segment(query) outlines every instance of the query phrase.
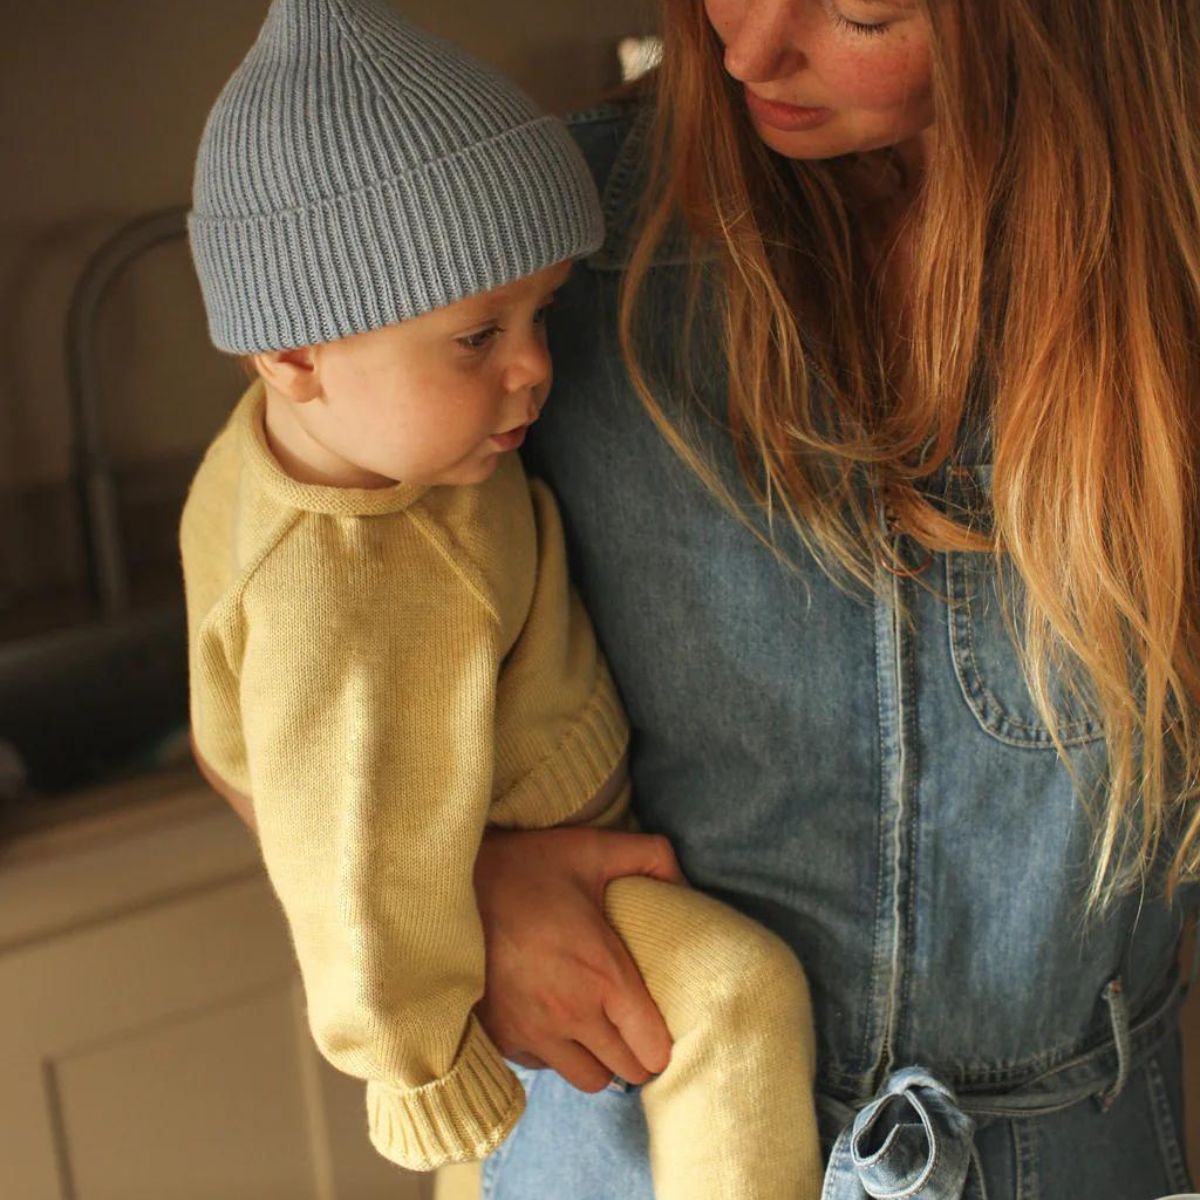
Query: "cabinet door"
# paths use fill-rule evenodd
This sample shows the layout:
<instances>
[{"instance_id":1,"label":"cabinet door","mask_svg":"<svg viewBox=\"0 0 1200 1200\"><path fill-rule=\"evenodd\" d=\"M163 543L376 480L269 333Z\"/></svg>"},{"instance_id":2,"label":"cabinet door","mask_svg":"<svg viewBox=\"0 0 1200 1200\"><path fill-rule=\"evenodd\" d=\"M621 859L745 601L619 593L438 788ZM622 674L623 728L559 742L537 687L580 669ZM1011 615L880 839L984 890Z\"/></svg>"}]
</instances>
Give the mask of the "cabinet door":
<instances>
[{"instance_id":1,"label":"cabinet door","mask_svg":"<svg viewBox=\"0 0 1200 1200\"><path fill-rule=\"evenodd\" d=\"M256 870L81 925L0 947L0 1196L17 1200L424 1200L428 1182L385 1163L367 1143L362 1085L329 1069L312 1047L287 934L276 902L260 872Z\"/></svg>"}]
</instances>

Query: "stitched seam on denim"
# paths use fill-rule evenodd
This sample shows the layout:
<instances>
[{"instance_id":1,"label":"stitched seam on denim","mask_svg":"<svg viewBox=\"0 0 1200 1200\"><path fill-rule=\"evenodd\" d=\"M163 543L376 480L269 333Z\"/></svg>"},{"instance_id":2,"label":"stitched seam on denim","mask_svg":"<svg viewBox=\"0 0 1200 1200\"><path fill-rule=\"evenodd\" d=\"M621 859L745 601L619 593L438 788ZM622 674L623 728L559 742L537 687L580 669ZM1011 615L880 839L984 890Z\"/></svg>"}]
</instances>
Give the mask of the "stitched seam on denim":
<instances>
[{"instance_id":1,"label":"stitched seam on denim","mask_svg":"<svg viewBox=\"0 0 1200 1200\"><path fill-rule=\"evenodd\" d=\"M967 583L967 555L963 552L948 552L946 556L947 592L956 606L949 612L952 661L965 700L981 726L999 741L1015 746L1055 749L1053 738L1044 726L1024 721L1012 713L986 685L975 648L972 598ZM1079 745L1102 739L1102 732L1091 719L1082 718L1061 722L1059 734L1064 745ZM966 508L966 498L958 496L961 485L950 483L947 494Z\"/></svg>"},{"instance_id":2,"label":"stitched seam on denim","mask_svg":"<svg viewBox=\"0 0 1200 1200\"><path fill-rule=\"evenodd\" d=\"M1044 743L1053 746L1053 740L1048 730L1041 724L1026 722L1012 714L984 683L975 646L972 599L969 593L965 600L968 617L966 627L972 665L981 688L1001 715L1000 720L1029 735L1040 744ZM1093 724L1083 718L1071 721L1061 721L1060 726L1060 737L1064 744L1076 744L1081 741L1095 740L1099 735ZM960 553L955 556L965 561L965 555ZM1016 647L1012 647L1013 653L1017 653Z\"/></svg>"},{"instance_id":3,"label":"stitched seam on denim","mask_svg":"<svg viewBox=\"0 0 1200 1200\"><path fill-rule=\"evenodd\" d=\"M1037 1132L1032 1121L1024 1120L1014 1120L1009 1123L1013 1141L1014 1181L1014 1200L1038 1200L1038 1188L1039 1161L1037 1139Z\"/></svg>"},{"instance_id":4,"label":"stitched seam on denim","mask_svg":"<svg viewBox=\"0 0 1200 1200\"><path fill-rule=\"evenodd\" d=\"M986 1067L972 1066L951 1059L939 1060L938 1069L943 1078L953 1081L954 1089L1018 1085L1034 1075L1039 1075L1069 1061L1085 1051L1089 1042L1076 1040L1057 1043L1026 1059L1000 1060ZM861 1077L843 1073L840 1077L853 1089ZM823 1078L834 1079L832 1071Z\"/></svg>"},{"instance_id":5,"label":"stitched seam on denim","mask_svg":"<svg viewBox=\"0 0 1200 1200\"><path fill-rule=\"evenodd\" d=\"M974 609L967 578L966 555L951 551L947 555L947 591L956 606L949 614L952 659L961 690L973 714L985 731L1004 743L1022 748L1055 749L1053 740L1046 728L1022 720L1010 712L1004 704L985 684L977 655L973 623ZM1079 745L1098 740L1102 735L1095 725L1085 719L1063 722L1060 735L1064 745Z\"/></svg>"},{"instance_id":6,"label":"stitched seam on denim","mask_svg":"<svg viewBox=\"0 0 1200 1200\"><path fill-rule=\"evenodd\" d=\"M957 1088L972 1087L982 1085L999 1085L1020 1084L1032 1076L1037 1076L1056 1068L1087 1052L1090 1043L1094 1043L1094 1038L1084 1039L1064 1040L1025 1059L1013 1060L1001 1060L989 1067L974 1067L953 1063L944 1065L948 1075L952 1075Z\"/></svg>"},{"instance_id":7,"label":"stitched seam on denim","mask_svg":"<svg viewBox=\"0 0 1200 1200\"><path fill-rule=\"evenodd\" d=\"M891 944L888 965L887 996L877 1075L891 1070L895 1060L895 1032L899 1017L903 981L904 939L907 931L904 907L905 877L905 823L908 818L907 792L912 774L908 759L907 714L904 665L905 641L903 631L901 580L894 575L891 580L892 602L887 608L890 643L889 667L892 677L894 716L892 723L895 746L895 762L893 787L895 802L895 818L888 830L892 859L890 913Z\"/></svg>"},{"instance_id":8,"label":"stitched seam on denim","mask_svg":"<svg viewBox=\"0 0 1200 1200\"><path fill-rule=\"evenodd\" d=\"M858 1060L866 1072L874 1071L876 1065L871 1048L877 1023L877 1012L874 1000L875 994L876 966L880 949L881 928L878 918L883 895L884 873L882 869L876 869L876 887L872 909L872 938L869 958L872 978L869 993L871 1001L868 1007L868 1018L864 1023ZM883 732L885 726L884 699L880 676L881 647L879 634L877 612L874 605L872 611L872 626L874 658L874 682L876 697L877 771L874 790L878 798L877 807L876 845L880 848L881 862L883 847L883 791L886 772Z\"/></svg>"},{"instance_id":9,"label":"stitched seam on denim","mask_svg":"<svg viewBox=\"0 0 1200 1200\"><path fill-rule=\"evenodd\" d=\"M893 579L893 609L891 619L892 643L891 647L895 713L896 765L895 795L897 808L891 837L893 842L892 913L892 938L887 1010L884 1037L888 1050L889 1061L883 1065L890 1070L895 1059L894 1030L900 1002L902 979L904 907L903 892L903 871L905 852L904 827L907 816L906 789L910 774L908 770L908 740L906 734L907 713L904 690L904 649L900 615L901 587L898 579Z\"/></svg>"},{"instance_id":10,"label":"stitched seam on denim","mask_svg":"<svg viewBox=\"0 0 1200 1200\"><path fill-rule=\"evenodd\" d=\"M951 604L948 611L947 628L952 665L963 698L970 712L984 732L1004 743L1020 748L1052 749L1053 745L1045 735L1039 738L1017 737L1004 731L1001 725L1003 717L997 722L985 705L991 699L994 707L999 707L980 682L974 654L970 628L971 613L963 570L957 556L947 552L945 559L946 593Z\"/></svg>"},{"instance_id":11,"label":"stitched seam on denim","mask_svg":"<svg viewBox=\"0 0 1200 1200\"><path fill-rule=\"evenodd\" d=\"M976 1142L972 1139L968 1168L968 1173L963 1192L963 1200L988 1200L988 1195L982 1160Z\"/></svg>"},{"instance_id":12,"label":"stitched seam on denim","mask_svg":"<svg viewBox=\"0 0 1200 1200\"><path fill-rule=\"evenodd\" d=\"M954 555L955 565L960 571L960 577L963 582L962 601L965 620L959 622L959 631L964 641L964 670L969 670L975 691L997 715L994 719L996 728L1011 727L1028 736L1028 740L1041 744L1051 744L1048 732L1039 725L1025 722L1009 713L982 679L974 634L974 618L976 614L972 590L968 585L969 570L962 555Z\"/></svg>"},{"instance_id":13,"label":"stitched seam on denim","mask_svg":"<svg viewBox=\"0 0 1200 1200\"><path fill-rule=\"evenodd\" d=\"M829 1200L837 1188L838 1177L843 1173L843 1168L851 1172L855 1171L852 1153L849 1144L849 1131L845 1131L835 1142L831 1152L821 1194L821 1200Z\"/></svg>"},{"instance_id":14,"label":"stitched seam on denim","mask_svg":"<svg viewBox=\"0 0 1200 1200\"><path fill-rule=\"evenodd\" d=\"M911 1185L898 1191L873 1193L876 1200L901 1200L919 1194L934 1176L941 1159L940 1143L935 1132L928 1112L923 1103L918 1105L902 1096L892 1098L907 1103L918 1112L928 1143L933 1148L929 1160L916 1179ZM893 1127L880 1150L865 1160L857 1160L855 1165L873 1165L881 1159L899 1135L899 1127ZM883 1113L882 1106L878 1111L877 1116Z\"/></svg>"},{"instance_id":15,"label":"stitched seam on denim","mask_svg":"<svg viewBox=\"0 0 1200 1200\"><path fill-rule=\"evenodd\" d=\"M1099 1043L1095 1032L1089 1036L1060 1042L1023 1060L1000 1060L986 1067L971 1066L954 1059L940 1060L936 1067L939 1076L949 1083L964 1101L969 1101L971 1091L986 1087L1019 1087L1091 1053ZM1140 1009L1134 1025L1134 1061L1139 1064L1154 1044L1146 1042L1145 1024L1157 1025L1175 1002L1175 988L1156 991L1148 1005ZM862 1094L863 1077L826 1066L817 1083L840 1083L842 1102L852 1104L855 1097Z\"/></svg>"},{"instance_id":16,"label":"stitched seam on denim","mask_svg":"<svg viewBox=\"0 0 1200 1200\"><path fill-rule=\"evenodd\" d=\"M1181 1189L1191 1187L1187 1168L1166 1089L1166 1085L1156 1055L1146 1062L1143 1069L1150 1101L1152 1123L1155 1128L1160 1156L1172 1188Z\"/></svg>"},{"instance_id":17,"label":"stitched seam on denim","mask_svg":"<svg viewBox=\"0 0 1200 1200\"><path fill-rule=\"evenodd\" d=\"M910 968L916 941L916 893L920 763L916 753L919 744L916 675L916 656L912 637L897 629L900 652L900 687L902 724L901 735L904 740L905 777L903 781L908 806L907 829L907 877L904 891L907 911L904 929L903 962L904 968L897 984L898 994L903 1000L896 1012L890 1036L893 1044L899 1035L903 1015L912 1010L912 992L915 982L914 973ZM912 602L911 591L904 598L906 605ZM897 583L898 591L903 589L903 583Z\"/></svg>"},{"instance_id":18,"label":"stitched seam on denim","mask_svg":"<svg viewBox=\"0 0 1200 1200\"><path fill-rule=\"evenodd\" d=\"M1020 1082L1032 1073L1039 1074L1062 1062L1068 1061L1084 1045L1079 1040L1060 1042L1025 1059L1013 1060L1001 1060L989 1067L973 1067L958 1063L950 1063L948 1073L952 1074L958 1088L982 1085L1004 1085Z\"/></svg>"},{"instance_id":19,"label":"stitched seam on denim","mask_svg":"<svg viewBox=\"0 0 1200 1200\"><path fill-rule=\"evenodd\" d=\"M1179 992L1176 986L1157 998L1151 1005L1147 1013L1144 1009L1132 1027L1132 1062L1139 1068L1144 1060L1155 1052L1165 1035L1164 1024L1173 1019L1178 1010ZM1006 1072L1004 1078L994 1078L986 1082L1014 1085L1019 1088L1036 1082L1048 1073L1069 1067L1099 1051L1113 1056L1115 1069L1115 1049L1109 1039L1108 1044L1091 1039L1075 1042L1069 1051L1051 1057L1048 1051L1030 1061L1030 1066L1019 1074ZM970 1102L970 1089L973 1081L963 1081L955 1075L960 1097L966 1104ZM1047 1061L1038 1063L1039 1058Z\"/></svg>"},{"instance_id":20,"label":"stitched seam on denim","mask_svg":"<svg viewBox=\"0 0 1200 1200\"><path fill-rule=\"evenodd\" d=\"M900 1135L900 1129L897 1124L889 1131L882 1145L872 1154L865 1157L858 1157L857 1144L853 1148L856 1168L869 1167L876 1165L889 1154ZM877 1110L872 1119L864 1125L857 1137L861 1137L871 1132L884 1110L882 1106Z\"/></svg>"},{"instance_id":21,"label":"stitched seam on denim","mask_svg":"<svg viewBox=\"0 0 1200 1200\"><path fill-rule=\"evenodd\" d=\"M627 266L630 252L629 237L638 219L641 197L633 187L645 165L645 150L651 131L652 111L635 103L629 106L614 123L626 123L628 128L603 181L601 204L605 228L605 240L600 249L586 259L589 269L600 272L622 270ZM651 268L680 267L709 260L711 255L688 239L683 245L675 245L669 231L655 246L650 263Z\"/></svg>"},{"instance_id":22,"label":"stitched seam on denim","mask_svg":"<svg viewBox=\"0 0 1200 1200\"><path fill-rule=\"evenodd\" d=\"M881 599L877 596L872 607L872 625L874 652L874 673L876 694L878 765L876 792L878 798L876 841L878 852L875 895L872 910L871 983L869 990L869 1019L864 1025L860 1061L871 1076L871 1087L875 1086L881 1064L874 1048L876 1041L882 1049L884 1032L877 1003L877 990L880 978L886 969L879 960L884 953L883 924L880 919L885 893L886 871L883 864L886 860L889 842L884 815L888 805L885 793L889 782L888 752L885 734L889 726L883 682L884 662L891 657L888 639L882 634Z\"/></svg>"},{"instance_id":23,"label":"stitched seam on denim","mask_svg":"<svg viewBox=\"0 0 1200 1200\"><path fill-rule=\"evenodd\" d=\"M605 180L601 202L606 232L605 244L595 257L604 258L610 246L615 247L628 231L631 225L630 214L624 210L628 207L629 186L635 176L641 157L640 151L644 143L644 130L636 111Z\"/></svg>"},{"instance_id":24,"label":"stitched seam on denim","mask_svg":"<svg viewBox=\"0 0 1200 1200\"><path fill-rule=\"evenodd\" d=\"M1015 1060L1001 1060L989 1067L972 1067L957 1063L942 1064L948 1076L953 1076L956 1088L969 1088L984 1085L997 1085L1002 1086L1022 1083L1030 1077L1042 1074L1068 1062L1079 1054L1086 1053L1088 1041L1062 1041L1025 1059Z\"/></svg>"}]
</instances>

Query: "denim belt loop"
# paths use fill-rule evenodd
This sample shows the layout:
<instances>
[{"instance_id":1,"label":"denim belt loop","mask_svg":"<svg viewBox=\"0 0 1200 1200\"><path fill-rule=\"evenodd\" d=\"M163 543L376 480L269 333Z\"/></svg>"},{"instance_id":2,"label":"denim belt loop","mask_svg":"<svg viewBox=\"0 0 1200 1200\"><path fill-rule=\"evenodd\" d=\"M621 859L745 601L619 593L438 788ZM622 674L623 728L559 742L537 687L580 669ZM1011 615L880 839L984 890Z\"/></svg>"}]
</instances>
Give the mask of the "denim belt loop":
<instances>
[{"instance_id":1,"label":"denim belt loop","mask_svg":"<svg viewBox=\"0 0 1200 1200\"><path fill-rule=\"evenodd\" d=\"M1097 1098L1102 1111L1108 1112L1123 1090L1128 1079L1132 1054L1130 1021L1127 1002L1121 978L1117 976L1107 984L1102 994L1109 1011L1113 1040L1117 1056L1117 1070L1113 1085Z\"/></svg>"}]
</instances>

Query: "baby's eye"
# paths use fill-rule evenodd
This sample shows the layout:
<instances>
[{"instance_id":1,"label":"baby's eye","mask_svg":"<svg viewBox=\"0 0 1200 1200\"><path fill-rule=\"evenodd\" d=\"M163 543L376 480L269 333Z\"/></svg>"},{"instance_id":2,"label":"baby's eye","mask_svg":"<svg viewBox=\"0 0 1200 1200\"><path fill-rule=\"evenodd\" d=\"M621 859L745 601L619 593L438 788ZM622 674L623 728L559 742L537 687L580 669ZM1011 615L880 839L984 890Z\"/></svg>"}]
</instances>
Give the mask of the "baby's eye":
<instances>
[{"instance_id":1,"label":"baby's eye","mask_svg":"<svg viewBox=\"0 0 1200 1200\"><path fill-rule=\"evenodd\" d=\"M490 326L482 330L456 338L457 343L466 349L476 351L483 349L502 329L498 326Z\"/></svg>"},{"instance_id":2,"label":"baby's eye","mask_svg":"<svg viewBox=\"0 0 1200 1200\"><path fill-rule=\"evenodd\" d=\"M548 302L535 310L533 318L535 324L541 324L545 322L549 310L551 306L552 302Z\"/></svg>"}]
</instances>

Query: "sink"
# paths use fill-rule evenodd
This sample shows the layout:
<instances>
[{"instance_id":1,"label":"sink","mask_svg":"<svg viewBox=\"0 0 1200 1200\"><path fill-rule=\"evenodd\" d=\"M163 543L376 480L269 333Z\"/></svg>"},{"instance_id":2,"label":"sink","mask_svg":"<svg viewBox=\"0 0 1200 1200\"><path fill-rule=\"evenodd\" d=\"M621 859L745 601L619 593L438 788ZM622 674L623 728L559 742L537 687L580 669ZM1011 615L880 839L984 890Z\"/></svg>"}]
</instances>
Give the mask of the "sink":
<instances>
[{"instance_id":1,"label":"sink","mask_svg":"<svg viewBox=\"0 0 1200 1200\"><path fill-rule=\"evenodd\" d=\"M91 783L140 760L152 761L155 748L187 725L186 620L182 604L177 602L54 631L0 643L0 740L9 743L23 761L29 787L34 794L56 793Z\"/></svg>"}]
</instances>

